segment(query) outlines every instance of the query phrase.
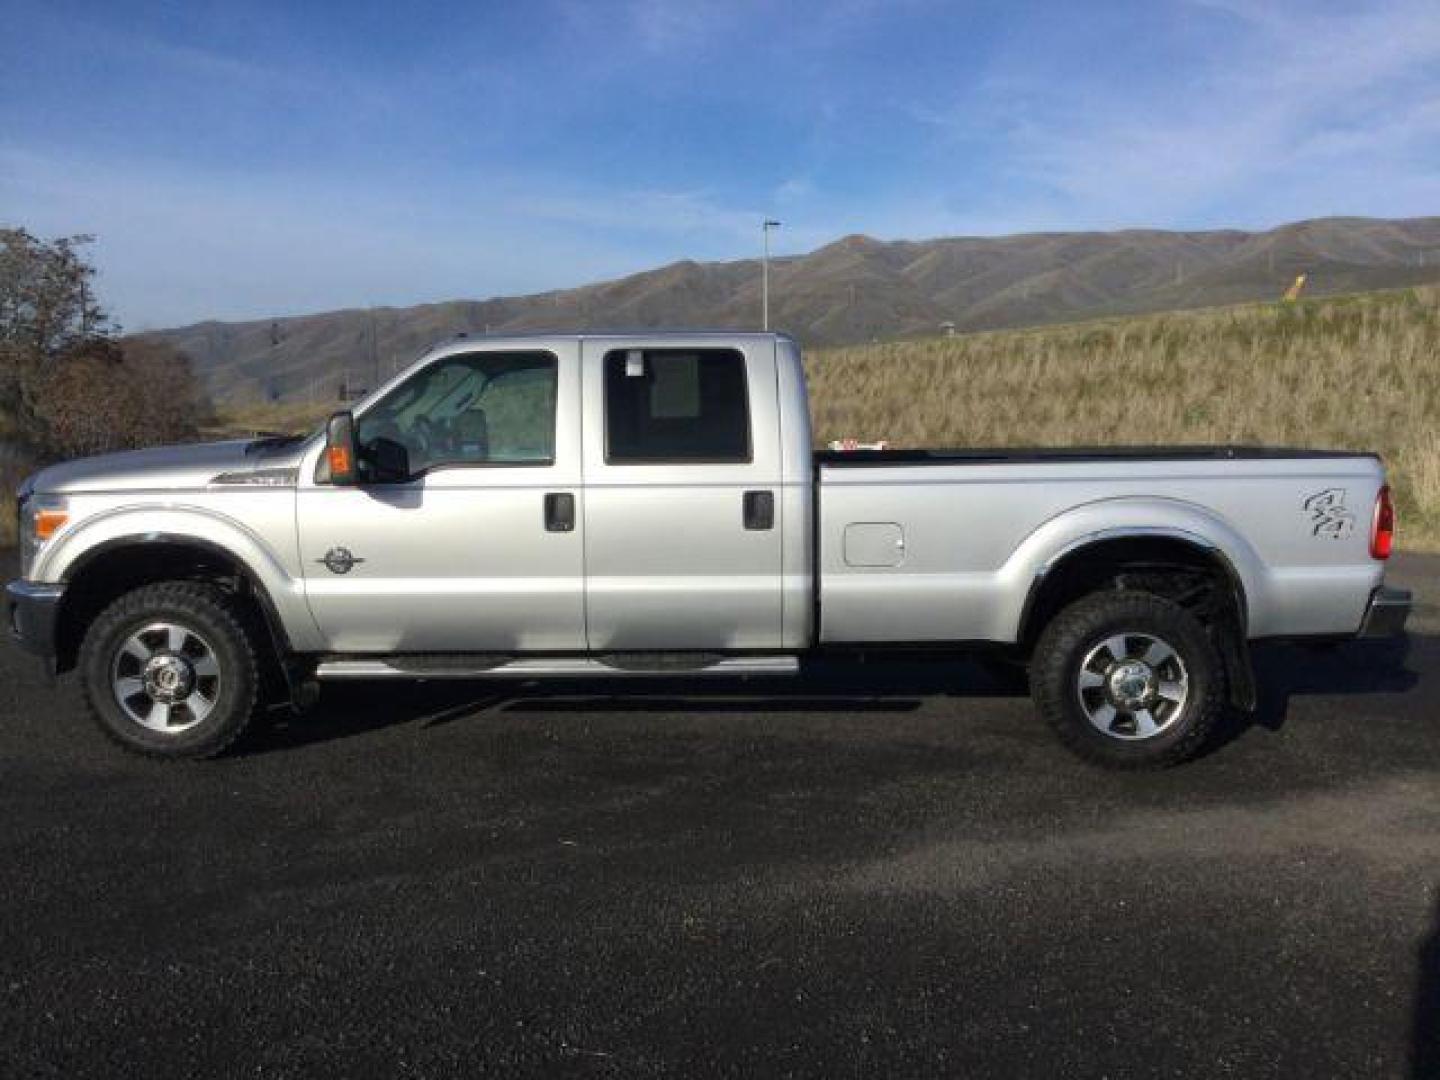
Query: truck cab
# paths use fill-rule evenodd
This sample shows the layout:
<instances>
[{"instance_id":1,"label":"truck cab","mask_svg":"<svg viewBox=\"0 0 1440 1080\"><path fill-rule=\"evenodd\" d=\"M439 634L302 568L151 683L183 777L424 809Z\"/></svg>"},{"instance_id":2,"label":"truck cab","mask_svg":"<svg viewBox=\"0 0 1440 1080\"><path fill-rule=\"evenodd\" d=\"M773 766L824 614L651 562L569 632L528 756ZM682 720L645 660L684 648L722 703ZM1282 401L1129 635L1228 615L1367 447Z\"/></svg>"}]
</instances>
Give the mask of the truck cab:
<instances>
[{"instance_id":1,"label":"truck cab","mask_svg":"<svg viewBox=\"0 0 1440 1080\"><path fill-rule=\"evenodd\" d=\"M324 651L336 653L566 653L692 649L726 651L795 649L808 642L809 431L795 345L773 335L694 335L655 340L654 334L468 341L447 346L373 397L354 416L355 472L336 484L319 439L301 459L297 481L297 538L309 607ZM781 408L782 393L799 400L800 408Z\"/></svg>"}]
</instances>

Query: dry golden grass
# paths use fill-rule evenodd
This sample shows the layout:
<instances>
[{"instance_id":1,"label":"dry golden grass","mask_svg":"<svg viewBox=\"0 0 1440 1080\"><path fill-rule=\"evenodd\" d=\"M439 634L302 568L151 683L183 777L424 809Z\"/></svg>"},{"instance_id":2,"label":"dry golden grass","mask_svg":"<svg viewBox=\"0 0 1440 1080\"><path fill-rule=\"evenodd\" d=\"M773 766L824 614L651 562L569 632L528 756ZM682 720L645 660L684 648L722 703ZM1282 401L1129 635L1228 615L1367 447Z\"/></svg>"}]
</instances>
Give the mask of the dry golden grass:
<instances>
[{"instance_id":1,"label":"dry golden grass","mask_svg":"<svg viewBox=\"0 0 1440 1080\"><path fill-rule=\"evenodd\" d=\"M1429 287L1279 305L1256 305L1105 320L1054 327L814 351L806 359L817 440L886 438L898 446L1014 446L1188 443L1263 444L1378 451L1386 461L1398 501L1402 546L1440 550L1440 288Z\"/></svg>"}]
</instances>

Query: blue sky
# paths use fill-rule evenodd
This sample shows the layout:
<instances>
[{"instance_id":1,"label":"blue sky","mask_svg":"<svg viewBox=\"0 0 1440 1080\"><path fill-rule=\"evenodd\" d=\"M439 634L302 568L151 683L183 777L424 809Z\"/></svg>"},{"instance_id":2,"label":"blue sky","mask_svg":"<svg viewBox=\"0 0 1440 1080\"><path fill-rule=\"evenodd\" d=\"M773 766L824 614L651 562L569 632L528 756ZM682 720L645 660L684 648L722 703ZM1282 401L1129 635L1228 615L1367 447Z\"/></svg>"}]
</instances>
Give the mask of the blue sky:
<instances>
[{"instance_id":1,"label":"blue sky","mask_svg":"<svg viewBox=\"0 0 1440 1080\"><path fill-rule=\"evenodd\" d=\"M753 256L763 216L784 220L776 250L801 253L853 231L889 238L1123 227L1262 227L1312 215L1440 215L1440 4L1435 0L1151 0L1144 2L841 0L820 4L722 0L535 0L513 3L88 3L0 1L0 219L45 234L95 232L103 295L129 330L188 321L525 292L572 285L681 260Z\"/></svg>"}]
</instances>

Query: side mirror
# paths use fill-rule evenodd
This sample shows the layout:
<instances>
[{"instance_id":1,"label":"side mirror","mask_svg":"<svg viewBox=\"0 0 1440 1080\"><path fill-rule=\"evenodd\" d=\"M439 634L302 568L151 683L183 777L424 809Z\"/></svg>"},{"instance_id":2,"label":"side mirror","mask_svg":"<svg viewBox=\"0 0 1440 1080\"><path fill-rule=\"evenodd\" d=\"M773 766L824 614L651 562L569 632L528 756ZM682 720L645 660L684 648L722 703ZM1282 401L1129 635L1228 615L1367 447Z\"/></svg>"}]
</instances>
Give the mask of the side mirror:
<instances>
[{"instance_id":1,"label":"side mirror","mask_svg":"<svg viewBox=\"0 0 1440 1080\"><path fill-rule=\"evenodd\" d=\"M357 481L357 460L353 414L347 410L332 415L327 423L326 434L326 460L332 484L339 486L353 486Z\"/></svg>"},{"instance_id":2,"label":"side mirror","mask_svg":"<svg viewBox=\"0 0 1440 1080\"><path fill-rule=\"evenodd\" d=\"M402 482L410 479L410 467L408 449L401 442L382 436L378 436L366 442L361 451L372 479L383 482Z\"/></svg>"}]
</instances>

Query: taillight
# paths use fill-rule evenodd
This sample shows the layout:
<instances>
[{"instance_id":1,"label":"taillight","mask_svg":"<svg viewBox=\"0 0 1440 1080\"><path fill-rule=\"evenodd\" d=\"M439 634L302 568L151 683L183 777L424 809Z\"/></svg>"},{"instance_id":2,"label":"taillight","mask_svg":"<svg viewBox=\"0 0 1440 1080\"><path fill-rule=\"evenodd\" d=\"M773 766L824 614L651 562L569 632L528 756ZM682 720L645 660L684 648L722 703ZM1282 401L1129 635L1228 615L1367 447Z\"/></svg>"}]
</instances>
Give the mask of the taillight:
<instances>
[{"instance_id":1,"label":"taillight","mask_svg":"<svg viewBox=\"0 0 1440 1080\"><path fill-rule=\"evenodd\" d=\"M1381 487L1377 495L1373 516L1370 543L1370 553L1373 558L1381 560L1388 559L1392 552L1395 527L1395 513L1390 489L1387 485Z\"/></svg>"}]
</instances>

